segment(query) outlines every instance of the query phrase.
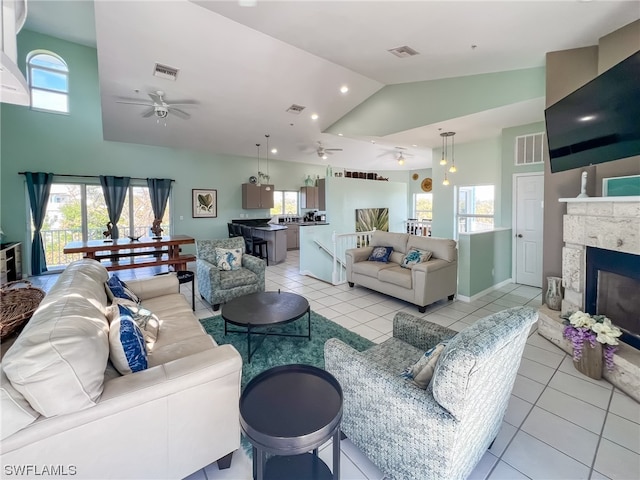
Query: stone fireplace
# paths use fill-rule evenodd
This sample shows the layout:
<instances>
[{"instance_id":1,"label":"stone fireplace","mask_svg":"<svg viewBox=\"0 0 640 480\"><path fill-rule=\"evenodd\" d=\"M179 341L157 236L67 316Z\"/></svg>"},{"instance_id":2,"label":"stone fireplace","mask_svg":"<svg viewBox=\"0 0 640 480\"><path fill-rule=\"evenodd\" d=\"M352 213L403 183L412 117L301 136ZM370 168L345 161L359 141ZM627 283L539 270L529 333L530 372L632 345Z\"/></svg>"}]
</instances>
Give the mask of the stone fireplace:
<instances>
[{"instance_id":1,"label":"stone fireplace","mask_svg":"<svg viewBox=\"0 0 640 480\"><path fill-rule=\"evenodd\" d=\"M633 335L640 335L640 294L638 288L640 280L640 197L595 197L583 198L559 199L567 204L567 212L563 220L563 232L562 273L564 292L562 313L579 310L594 314L606 314L616 324ZM640 402L640 350L622 342L614 357L615 368L613 372L603 371L604 378ZM562 338L562 324L558 313L543 306L540 310L539 333L570 354L572 350L570 343ZM624 294L627 290L633 293Z\"/></svg>"}]
</instances>

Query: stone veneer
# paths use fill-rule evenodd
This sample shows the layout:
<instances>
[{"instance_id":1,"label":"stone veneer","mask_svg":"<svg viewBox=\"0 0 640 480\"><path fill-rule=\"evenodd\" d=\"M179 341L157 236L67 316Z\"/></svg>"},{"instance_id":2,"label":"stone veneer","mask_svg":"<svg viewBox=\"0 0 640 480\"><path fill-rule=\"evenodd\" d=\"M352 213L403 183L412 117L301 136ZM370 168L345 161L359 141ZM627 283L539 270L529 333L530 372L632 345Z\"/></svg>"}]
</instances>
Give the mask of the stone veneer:
<instances>
[{"instance_id":1,"label":"stone veneer","mask_svg":"<svg viewBox=\"0 0 640 480\"><path fill-rule=\"evenodd\" d=\"M584 309L585 294L586 247L593 247L638 255L640 255L640 197L603 197L562 199L558 201L567 203L567 213L563 219L563 239L565 243L562 254L562 273L564 292L562 304L562 313ZM605 378L640 403L640 351L622 343L614 356L615 369L611 373L604 369L603 374ZM559 313L542 306L539 312L538 333L572 355L572 345L562 337L563 326Z\"/></svg>"}]
</instances>

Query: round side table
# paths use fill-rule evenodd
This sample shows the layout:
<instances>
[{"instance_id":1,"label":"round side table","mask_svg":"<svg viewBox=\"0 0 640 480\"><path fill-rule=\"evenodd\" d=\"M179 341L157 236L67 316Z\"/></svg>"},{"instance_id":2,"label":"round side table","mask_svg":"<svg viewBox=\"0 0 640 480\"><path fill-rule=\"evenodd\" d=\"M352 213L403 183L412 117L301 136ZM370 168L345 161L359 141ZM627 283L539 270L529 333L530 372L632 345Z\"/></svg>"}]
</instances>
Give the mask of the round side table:
<instances>
[{"instance_id":1,"label":"round side table","mask_svg":"<svg viewBox=\"0 0 640 480\"><path fill-rule=\"evenodd\" d=\"M242 430L253 446L253 470L255 479L292 479L309 478L338 480L340 475L340 425L342 417L343 394L340 384L329 372L309 365L293 364L271 368L256 376L245 388L240 399L240 421ZM333 474L318 456L318 448L329 439L333 439ZM272 455L267 461L266 453Z\"/></svg>"}]
</instances>

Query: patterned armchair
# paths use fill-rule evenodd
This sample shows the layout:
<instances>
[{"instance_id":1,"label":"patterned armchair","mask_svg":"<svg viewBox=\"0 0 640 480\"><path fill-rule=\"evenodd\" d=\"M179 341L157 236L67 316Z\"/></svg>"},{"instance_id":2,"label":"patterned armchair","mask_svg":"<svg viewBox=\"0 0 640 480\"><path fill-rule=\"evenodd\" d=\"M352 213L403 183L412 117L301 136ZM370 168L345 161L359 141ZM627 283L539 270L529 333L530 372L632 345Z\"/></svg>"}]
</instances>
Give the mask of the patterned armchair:
<instances>
[{"instance_id":1,"label":"patterned armchair","mask_svg":"<svg viewBox=\"0 0 640 480\"><path fill-rule=\"evenodd\" d=\"M507 406L530 327L537 321L537 311L527 307L518 307L499 312L484 318L459 333L402 312L395 315L392 338L363 352L358 352L335 338L325 343L325 366L341 383L344 394L343 432L391 479L464 479L469 475L497 435ZM426 390L422 389L399 375L404 369L417 361L427 349L446 339L451 339L440 355L432 378Z\"/></svg>"},{"instance_id":2,"label":"patterned armchair","mask_svg":"<svg viewBox=\"0 0 640 480\"><path fill-rule=\"evenodd\" d=\"M265 262L258 258L242 253L242 266L239 270L225 271L219 270L216 264L215 247L230 249L239 248L244 252L246 247L242 236L232 238L208 240L196 240L197 257L196 262L198 289L201 297L213 305L214 310L218 310L221 304L237 297L265 290Z\"/></svg>"}]
</instances>

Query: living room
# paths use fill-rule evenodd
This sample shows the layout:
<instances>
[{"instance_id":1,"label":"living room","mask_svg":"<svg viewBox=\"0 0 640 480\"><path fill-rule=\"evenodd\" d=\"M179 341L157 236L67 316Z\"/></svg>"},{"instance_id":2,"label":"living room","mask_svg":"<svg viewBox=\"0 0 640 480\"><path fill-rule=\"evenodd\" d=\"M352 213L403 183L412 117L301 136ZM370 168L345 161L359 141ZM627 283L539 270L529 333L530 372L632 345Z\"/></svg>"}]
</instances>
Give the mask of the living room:
<instances>
[{"instance_id":1,"label":"living room","mask_svg":"<svg viewBox=\"0 0 640 480\"><path fill-rule=\"evenodd\" d=\"M272 133L272 146L281 140L265 125L259 137L247 134L245 155L213 154L195 149L137 144L104 140L102 93L105 88L96 49L34 31L24 30L18 35L18 63L23 73L28 53L40 49L54 52L67 62L70 74L69 115L62 116L2 103L2 230L5 238L30 243L28 203L21 171L49 171L55 174L98 175L106 174L175 179L171 202L173 233L186 233L195 238L222 238L227 236L226 223L235 218L268 216L268 212L242 210L240 185L260 170L255 144L262 141L263 133ZM561 274L562 224L563 205L558 205L557 198L576 196L580 190L580 170L552 175L545 164L515 169L513 142L516 136L544 132L542 118L528 123L503 128L494 137L468 142L460 132L456 136L455 160L459 170L452 184L494 184L496 189L495 225L511 229L512 191L512 174L525 171L545 172L545 248L543 262L543 277ZM558 52L546 66L519 72L528 82L527 95L538 99L546 95L547 106L599 73L594 47ZM406 216L411 216L414 193L420 192L420 185L412 177L433 178L433 234L438 237L453 238L454 188L442 185L444 170L435 161L431 167L411 168L409 157L407 168L400 170L377 167L360 167L406 185ZM278 160L275 154L268 153L269 175L279 191L298 191L307 175L325 177L328 165L316 158L303 162ZM589 168L588 192L593 196L601 195L601 179L607 177L640 174L640 167L636 157ZM267 289L301 288L306 282L295 270L296 256L292 254L285 265L267 267ZM217 218L206 219L191 218L191 189L217 189ZM619 61L638 44L622 40L610 29L601 49ZM477 91L486 77L479 74L460 79L461 87L448 93L454 96L466 91ZM162 136L171 137L173 125L182 120L170 118L166 127L152 119L142 119L165 132ZM494 75L494 81L503 89L515 80L509 73ZM350 112L351 120L370 114L366 108L376 109L373 102ZM324 311L327 317L337 317L340 312L320 302L311 309ZM320 299L337 293L316 285L314 295ZM330 157L334 172L338 170L345 151ZM497 455L489 470L503 462L502 469L514 466L500 459L506 449ZM385 316L406 308L407 304L393 304ZM399 110L410 113L409 102L402 103L398 94ZM389 334L389 317L387 323L374 339ZM433 159L439 159L441 150L436 146L431 150ZM218 478L208 470L195 478ZM621 393L608 390L615 405ZM627 464L633 467L638 455L636 449ZM539 301L538 293L528 297L525 303ZM337 135L339 123L325 127ZM625 452L633 452L633 445L624 444ZM213 314L201 301L202 311ZM27 268L30 262L25 254L23 265ZM124 91L120 95L132 96L134 92ZM440 313L452 323L459 321ZM535 478L535 469L525 473ZM500 299L491 298L483 307ZM613 407L609 414L621 413ZM564 356L554 368L564 363ZM551 376L540 384L546 386ZM367 329L358 328L363 336ZM520 431L521 422L513 428ZM264 149L261 163L265 165ZM535 404L530 396L527 403ZM608 478L617 477L612 471Z\"/></svg>"}]
</instances>

